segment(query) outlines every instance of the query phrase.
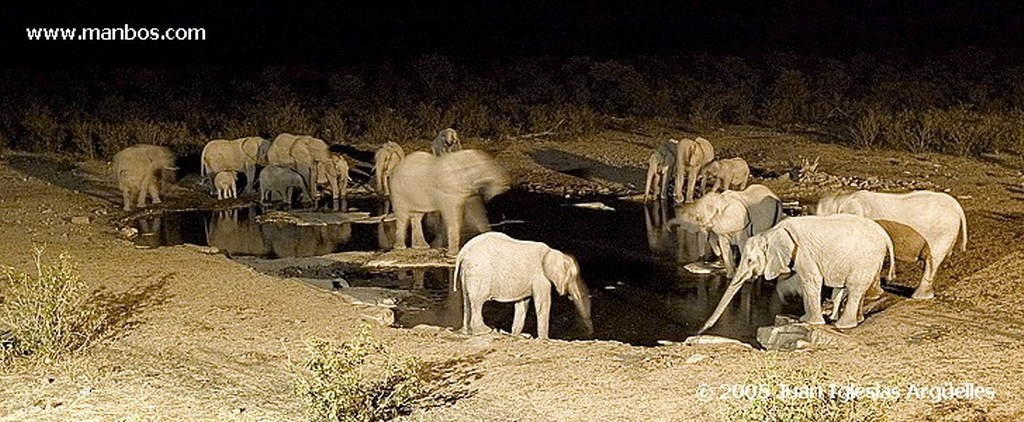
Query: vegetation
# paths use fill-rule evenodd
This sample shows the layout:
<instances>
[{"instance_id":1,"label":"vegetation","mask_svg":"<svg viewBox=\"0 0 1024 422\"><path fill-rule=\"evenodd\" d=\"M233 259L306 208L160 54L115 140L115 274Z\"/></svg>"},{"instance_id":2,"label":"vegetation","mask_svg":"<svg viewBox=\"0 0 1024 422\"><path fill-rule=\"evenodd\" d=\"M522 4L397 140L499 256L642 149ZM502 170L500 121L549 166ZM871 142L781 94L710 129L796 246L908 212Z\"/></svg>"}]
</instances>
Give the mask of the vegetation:
<instances>
[{"instance_id":1,"label":"vegetation","mask_svg":"<svg viewBox=\"0 0 1024 422\"><path fill-rule=\"evenodd\" d=\"M309 358L305 362L304 368L307 372L299 377L296 390L310 415L317 421L370 421L389 420L400 414L410 412L414 400L422 396L425 390L420 360L413 358L401 358L394 356L388 348L372 338L368 326L362 325L354 337L339 344L314 339L308 343Z\"/></svg>"},{"instance_id":2,"label":"vegetation","mask_svg":"<svg viewBox=\"0 0 1024 422\"><path fill-rule=\"evenodd\" d=\"M858 55L842 59L801 57L791 54L766 54L758 57L648 56L615 59L536 57L464 60L437 55L392 62L314 68L299 66L258 68L254 67L23 69L0 70L0 84L9 94L0 99L0 145L28 150L55 151L105 159L128 144L145 142L168 145L180 153L196 153L210 139L260 135L270 137L282 132L312 134L333 143L431 138L441 127L454 126L465 136L495 140L535 133L575 136L586 135L622 122L684 122L684 129L701 132L722 124L753 124L819 133L852 146L943 152L968 156L998 151L1024 152L1024 72L1009 59L974 48L959 48L939 57L914 62L904 57Z\"/></svg>"},{"instance_id":3,"label":"vegetation","mask_svg":"<svg viewBox=\"0 0 1024 422\"><path fill-rule=\"evenodd\" d=\"M885 395L885 390L894 391L895 387L889 385L863 386L858 387L876 387L882 393L872 396L863 390L855 394L843 388L855 385L831 383L827 373L822 369L797 368L785 369L772 363L753 370L744 385L758 388L749 388L743 393L744 397L730 397L732 401L742 403L733 408L727 420L734 421L889 421L887 411L899 399L899 395Z\"/></svg>"},{"instance_id":4,"label":"vegetation","mask_svg":"<svg viewBox=\"0 0 1024 422\"><path fill-rule=\"evenodd\" d=\"M34 255L36 270L35 276L16 271L10 267L2 267L4 277L0 281L0 362L26 355L43 359L48 359L80 350L101 334L104 323L103 317L89 301L88 292L66 254L61 254L56 263L48 265L42 263L43 248L37 248Z\"/></svg>"}]
</instances>

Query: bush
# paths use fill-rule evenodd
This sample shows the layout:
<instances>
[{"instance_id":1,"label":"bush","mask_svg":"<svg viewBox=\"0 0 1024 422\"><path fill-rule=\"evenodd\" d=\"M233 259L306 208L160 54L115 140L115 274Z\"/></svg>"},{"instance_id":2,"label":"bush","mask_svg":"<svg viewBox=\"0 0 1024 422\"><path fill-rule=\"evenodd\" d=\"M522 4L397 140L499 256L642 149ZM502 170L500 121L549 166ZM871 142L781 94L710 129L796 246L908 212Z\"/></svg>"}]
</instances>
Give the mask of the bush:
<instances>
[{"instance_id":1,"label":"bush","mask_svg":"<svg viewBox=\"0 0 1024 422\"><path fill-rule=\"evenodd\" d=\"M5 266L2 270L5 277L0 280L0 331L9 330L9 340L0 344L0 360L8 360L14 357L29 355L46 359L77 351L85 347L102 332L104 318L88 300L87 290L66 254L61 254L55 264L45 266L42 262L43 248L37 248L34 252L36 275L32 276Z\"/></svg>"},{"instance_id":2,"label":"bush","mask_svg":"<svg viewBox=\"0 0 1024 422\"><path fill-rule=\"evenodd\" d=\"M827 373L822 369L812 369L798 368L786 369L770 364L755 370L744 385L751 386L765 386L770 394L758 394L754 397L743 401L746 405L733 408L728 419L734 421L882 421L888 420L887 410L899 399L882 397L874 398L844 396L840 394L834 394ZM781 386L798 387L821 387L821 393L797 397L789 396L781 397ZM878 384L882 389L893 386Z\"/></svg>"},{"instance_id":3,"label":"bush","mask_svg":"<svg viewBox=\"0 0 1024 422\"><path fill-rule=\"evenodd\" d=\"M336 345L322 340L308 341L309 358L305 361L304 369L308 372L297 381L296 391L313 419L320 421L370 421L387 420L410 411L414 400L420 398L424 391L420 360L413 358L400 358L395 356L381 343L372 338L368 326L363 325L352 339Z\"/></svg>"}]
</instances>

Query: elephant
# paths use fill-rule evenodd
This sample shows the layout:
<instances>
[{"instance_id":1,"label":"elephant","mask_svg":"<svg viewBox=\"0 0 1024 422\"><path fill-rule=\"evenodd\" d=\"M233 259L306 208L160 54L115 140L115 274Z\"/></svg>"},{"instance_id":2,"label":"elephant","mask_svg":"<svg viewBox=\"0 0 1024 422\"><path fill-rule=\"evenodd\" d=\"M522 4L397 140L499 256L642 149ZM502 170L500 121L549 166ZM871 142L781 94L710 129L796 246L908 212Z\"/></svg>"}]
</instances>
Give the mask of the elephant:
<instances>
[{"instance_id":1,"label":"elephant","mask_svg":"<svg viewBox=\"0 0 1024 422\"><path fill-rule=\"evenodd\" d=\"M523 330L530 298L533 297L537 320L537 338L548 339L552 284L559 295L568 295L575 306L588 336L594 332L591 319L589 292L580 275L579 265L573 256L552 248L544 243L514 239L504 233L488 232L471 239L459 253L456 260L453 281L453 291L457 291L461 283L463 294L463 333L473 335L492 331L483 322L482 311L485 301L516 302L512 331L512 335L519 335Z\"/></svg>"},{"instance_id":2,"label":"elephant","mask_svg":"<svg viewBox=\"0 0 1024 422\"><path fill-rule=\"evenodd\" d=\"M261 202L266 203L273 202L276 196L286 203L291 204L295 190L301 191L300 202L305 203L311 202L311 198L306 190L304 182L301 176L296 172L289 168L274 165L270 165L261 170L259 177Z\"/></svg>"},{"instance_id":3,"label":"elephant","mask_svg":"<svg viewBox=\"0 0 1024 422\"><path fill-rule=\"evenodd\" d=\"M939 267L945 258L952 254L954 245L959 237L961 251L966 251L967 235L967 223L963 209L955 198L947 194L929 191L917 191L899 194L871 192L862 190L848 193L827 195L820 199L815 210L815 215L829 215L841 213L858 215L877 220L886 220L908 226L918 233L928 246L928 254L924 258L925 265L922 280L911 297L915 299L932 299L934 295L931 285Z\"/></svg>"},{"instance_id":4,"label":"elephant","mask_svg":"<svg viewBox=\"0 0 1024 422\"><path fill-rule=\"evenodd\" d=\"M132 196L137 197L136 205L141 208L145 206L147 194L151 199L152 204L161 204L160 193L164 170L176 170L174 153L166 147L144 144L139 144L123 149L113 156L113 169L123 200L123 210L132 211Z\"/></svg>"},{"instance_id":5,"label":"elephant","mask_svg":"<svg viewBox=\"0 0 1024 422\"><path fill-rule=\"evenodd\" d=\"M390 199L396 219L395 249L405 249L408 229L412 226L412 248L428 248L423 231L423 218L426 213L439 212L445 226L446 238L448 242L447 254L457 256L467 201L479 194L485 202L509 189L509 182L504 172L488 154L479 150L469 149L446 154L438 157L422 152L411 152L395 169L391 177L391 192Z\"/></svg>"},{"instance_id":6,"label":"elephant","mask_svg":"<svg viewBox=\"0 0 1024 422\"><path fill-rule=\"evenodd\" d=\"M708 193L705 189L708 179L713 179L714 183L710 192L714 192L720 190L730 190L733 186L737 186L739 191L746 188L750 172L748 164L744 159L737 157L738 158L723 159L710 162L702 168L701 175L701 192Z\"/></svg>"},{"instance_id":7,"label":"elephant","mask_svg":"<svg viewBox=\"0 0 1024 422\"><path fill-rule=\"evenodd\" d=\"M233 140L214 140L207 143L202 150L201 159L201 175L204 181L208 177L224 171L244 172L246 176L246 185L242 192L252 192L255 179L257 166L266 166L269 148L271 144L270 140L259 137L247 137Z\"/></svg>"},{"instance_id":8,"label":"elephant","mask_svg":"<svg viewBox=\"0 0 1024 422\"><path fill-rule=\"evenodd\" d=\"M676 173L674 195L676 202L692 203L694 199L694 192L697 178L704 166L714 160L714 149L708 140L701 137L694 139L684 139L678 143L676 158ZM684 184L684 180L686 184L685 200L682 191Z\"/></svg>"},{"instance_id":9,"label":"elephant","mask_svg":"<svg viewBox=\"0 0 1024 422\"><path fill-rule=\"evenodd\" d=\"M308 136L300 136L284 133L277 136L268 151L268 164L293 169L300 175L306 184L305 191L314 200L319 197L316 187L317 180L322 180L321 171L327 172L326 178L330 185L331 191L334 199L340 199L340 191L337 185L338 177L332 164L331 155L327 144L322 140Z\"/></svg>"},{"instance_id":10,"label":"elephant","mask_svg":"<svg viewBox=\"0 0 1024 422\"><path fill-rule=\"evenodd\" d=\"M377 194L383 196L390 196L390 183L389 179L395 168L405 157L405 152L399 144L389 141L382 146L375 154L373 167Z\"/></svg>"},{"instance_id":11,"label":"elephant","mask_svg":"<svg viewBox=\"0 0 1024 422\"><path fill-rule=\"evenodd\" d=\"M705 195L693 204L684 205L679 216L673 222L680 220L692 223L704 230L710 231L716 239L715 252L721 256L728 278L735 274L736 267L731 245L736 245L741 251L750 237L768 230L782 220L784 216L780 199L766 186L754 184L741 191L712 192Z\"/></svg>"},{"instance_id":12,"label":"elephant","mask_svg":"<svg viewBox=\"0 0 1024 422\"><path fill-rule=\"evenodd\" d=\"M217 173L214 179L214 184L217 190L218 200L231 199L237 198L236 184L237 178L237 172L233 171L222 171Z\"/></svg>"},{"instance_id":13,"label":"elephant","mask_svg":"<svg viewBox=\"0 0 1024 422\"><path fill-rule=\"evenodd\" d=\"M699 332L703 333L714 324L746 280L761 275L770 280L792 271L799 278L805 313L799 320L812 324L824 324L821 308L821 289L823 285L834 288L846 288L849 302L835 326L842 329L855 327L862 319L861 299L872 284L877 284L887 256L890 264L888 278L894 279L893 244L881 226L869 219L853 215L834 215L830 216L804 216L787 218L769 230L752 236L744 246L741 262L716 308Z\"/></svg>"},{"instance_id":14,"label":"elephant","mask_svg":"<svg viewBox=\"0 0 1024 422\"><path fill-rule=\"evenodd\" d=\"M349 164L345 156L341 154L335 154L331 153L329 162L317 162L317 183L319 185L327 185L331 186L332 192L332 198L336 199L345 198L347 194L347 188L349 176Z\"/></svg>"},{"instance_id":15,"label":"elephant","mask_svg":"<svg viewBox=\"0 0 1024 422\"><path fill-rule=\"evenodd\" d=\"M645 187L644 200L646 202L652 197L656 195L658 199L665 198L668 193L669 180L673 177L673 172L675 171L676 153L679 141L674 139L669 139L661 144L650 155L648 161L648 168Z\"/></svg>"},{"instance_id":16,"label":"elephant","mask_svg":"<svg viewBox=\"0 0 1024 422\"><path fill-rule=\"evenodd\" d=\"M432 154L438 156L462 150L461 142L457 133L453 128L447 128L440 131L431 146Z\"/></svg>"}]
</instances>

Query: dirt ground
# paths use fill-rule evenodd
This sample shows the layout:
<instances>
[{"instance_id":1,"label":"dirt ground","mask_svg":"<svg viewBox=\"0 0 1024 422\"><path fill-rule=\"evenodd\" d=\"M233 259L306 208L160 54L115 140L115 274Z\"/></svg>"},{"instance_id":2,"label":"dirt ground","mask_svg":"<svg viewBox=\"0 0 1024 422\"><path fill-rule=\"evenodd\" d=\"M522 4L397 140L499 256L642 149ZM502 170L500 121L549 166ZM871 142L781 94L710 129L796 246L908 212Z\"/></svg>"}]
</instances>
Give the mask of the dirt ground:
<instances>
[{"instance_id":1,"label":"dirt ground","mask_svg":"<svg viewBox=\"0 0 1024 422\"><path fill-rule=\"evenodd\" d=\"M939 271L935 301L901 300L847 333L855 344L848 347L789 353L766 352L736 345L673 345L644 348L606 341L543 341L497 335L470 338L447 331L398 329L381 325L381 309L350 304L344 297L297 281L267 276L226 258L189 245L142 250L119 238L113 223L124 216L104 163L74 163L57 158L6 152L0 162L0 263L28 270L33 245L45 244L51 258L66 250L87 282L116 315L117 325L108 337L74 357L54 362L23 363L0 370L0 416L5 420L304 420L305 414L293 391L295 373L304 356L307 338L348 339L364 320L398 353L420 357L433 367L446 370L458 399L445 405L416 409L406 420L722 420L741 401L721 399L701 400L699 388L744 382L751 373L765 366L825 368L830 381L859 384L909 382L924 386L971 383L995 389L994 399L939 401L903 399L889 409L894 420L1024 420L1024 249L1017 240L1024 236L1024 182L1015 156L966 159L943 155L854 150L796 135L739 126L702 135L714 142L718 157L742 156L751 164L754 175L786 199L812 199L828 188L829 182L796 182L779 177L804 160L819 160L818 170L841 180L893 188L926 185L958 197L968 216L968 252L955 254ZM647 155L666 135L687 136L665 130L652 136L612 131L580 140L467 140L466 146L491 150L520 187L564 193L641 191ZM169 205L210 200L188 189L171 188ZM406 150L427 149L426 140L406 143ZM88 224L73 224L71 218L90 217Z\"/></svg>"}]
</instances>

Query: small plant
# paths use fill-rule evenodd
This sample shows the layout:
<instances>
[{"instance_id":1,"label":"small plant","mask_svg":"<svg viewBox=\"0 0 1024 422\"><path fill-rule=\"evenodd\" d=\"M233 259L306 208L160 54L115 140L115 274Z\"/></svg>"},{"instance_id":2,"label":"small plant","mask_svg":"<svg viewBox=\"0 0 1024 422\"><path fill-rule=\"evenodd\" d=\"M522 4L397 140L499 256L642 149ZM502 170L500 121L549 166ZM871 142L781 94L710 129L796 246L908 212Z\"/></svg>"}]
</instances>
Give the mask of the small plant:
<instances>
[{"instance_id":1,"label":"small plant","mask_svg":"<svg viewBox=\"0 0 1024 422\"><path fill-rule=\"evenodd\" d=\"M878 394L869 397L867 393L852 390L853 385L830 382L828 375L824 369L794 368L781 368L773 363L754 370L744 385L762 387L759 393L743 398L744 405L734 407L727 420L736 421L882 421L889 420L887 411L898 399L898 393L893 397ZM879 384L873 386L878 391L893 391L896 387L889 385Z\"/></svg>"},{"instance_id":2,"label":"small plant","mask_svg":"<svg viewBox=\"0 0 1024 422\"><path fill-rule=\"evenodd\" d=\"M16 271L10 267L2 267L4 277L0 281L0 333L7 330L6 340L0 340L0 362L14 357L29 355L46 359L77 351L86 346L102 332L103 319L88 299L87 289L66 254L61 254L56 264L44 265L42 261L43 248L35 248L34 253L36 276Z\"/></svg>"},{"instance_id":3,"label":"small plant","mask_svg":"<svg viewBox=\"0 0 1024 422\"><path fill-rule=\"evenodd\" d=\"M368 326L363 325L352 339L336 344L321 340L308 341L309 358L305 361L304 368L308 373L298 379L296 391L315 421L372 421L387 420L411 410L413 401L421 397L424 391L424 381L421 374L421 362L415 358L398 358L380 342L373 339Z\"/></svg>"}]
</instances>

